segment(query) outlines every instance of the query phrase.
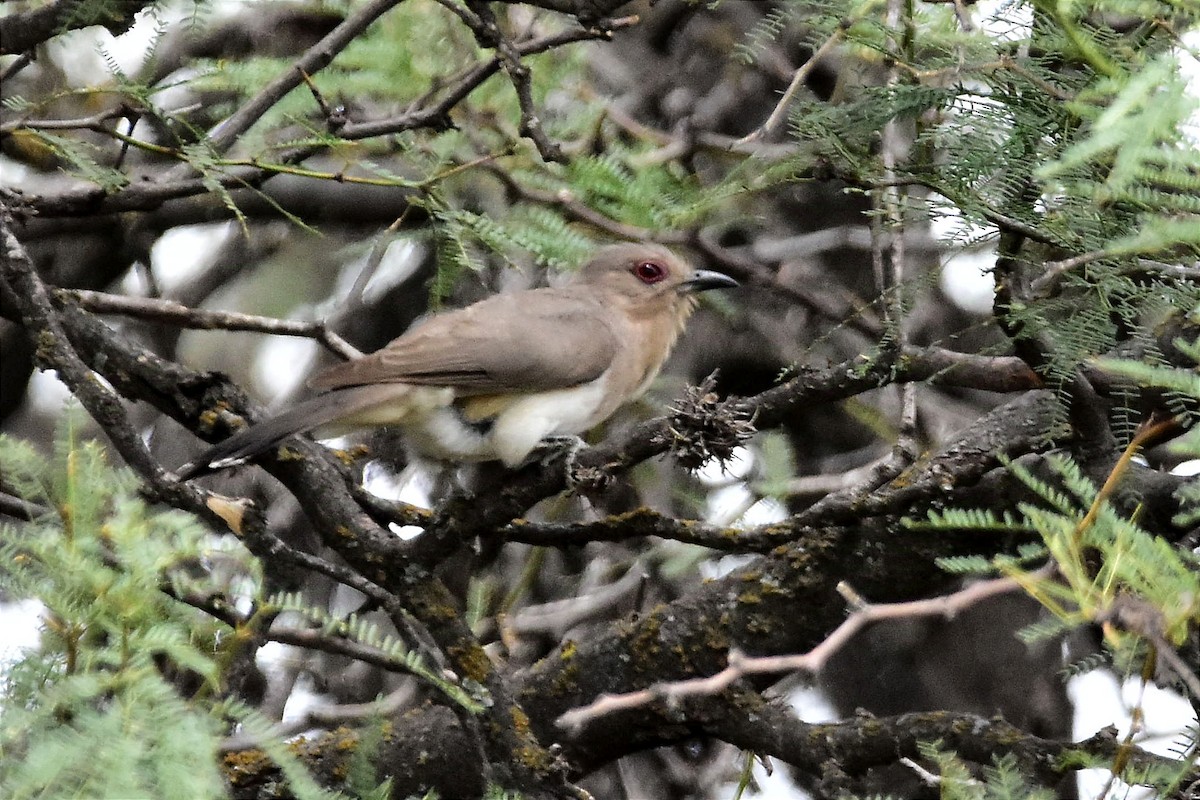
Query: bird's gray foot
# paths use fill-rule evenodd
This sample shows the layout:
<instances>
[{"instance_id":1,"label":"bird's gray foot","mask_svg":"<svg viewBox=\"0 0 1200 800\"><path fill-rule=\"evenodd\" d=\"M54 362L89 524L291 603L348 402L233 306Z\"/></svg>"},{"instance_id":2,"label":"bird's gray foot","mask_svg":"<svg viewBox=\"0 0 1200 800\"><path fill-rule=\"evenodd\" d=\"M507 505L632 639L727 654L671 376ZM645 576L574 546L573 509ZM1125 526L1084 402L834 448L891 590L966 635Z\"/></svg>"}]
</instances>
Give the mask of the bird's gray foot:
<instances>
[{"instance_id":1,"label":"bird's gray foot","mask_svg":"<svg viewBox=\"0 0 1200 800\"><path fill-rule=\"evenodd\" d=\"M573 466L578 452L587 446L582 438L572 435L555 435L543 438L535 448L527 460L526 464L537 462L544 467L548 467L560 458L565 460L568 470Z\"/></svg>"},{"instance_id":2,"label":"bird's gray foot","mask_svg":"<svg viewBox=\"0 0 1200 800\"><path fill-rule=\"evenodd\" d=\"M578 462L578 454L587 447L586 442L575 436L553 436L544 438L530 457L530 461L536 460L544 467L549 466L562 458L568 490L581 495L585 495L602 490L610 484L614 476L602 467L585 466Z\"/></svg>"}]
</instances>

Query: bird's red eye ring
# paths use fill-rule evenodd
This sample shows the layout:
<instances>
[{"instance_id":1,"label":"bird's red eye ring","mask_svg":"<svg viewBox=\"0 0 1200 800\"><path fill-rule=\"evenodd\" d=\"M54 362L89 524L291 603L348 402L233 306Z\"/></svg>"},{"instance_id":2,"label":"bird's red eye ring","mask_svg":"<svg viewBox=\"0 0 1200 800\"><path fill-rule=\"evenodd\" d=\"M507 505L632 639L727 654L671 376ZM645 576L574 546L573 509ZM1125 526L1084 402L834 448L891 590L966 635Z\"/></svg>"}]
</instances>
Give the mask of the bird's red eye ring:
<instances>
[{"instance_id":1,"label":"bird's red eye ring","mask_svg":"<svg viewBox=\"0 0 1200 800\"><path fill-rule=\"evenodd\" d=\"M666 276L666 269L660 264L653 261L644 261L636 264L633 270L633 272L638 279L647 284L653 284L662 281Z\"/></svg>"}]
</instances>

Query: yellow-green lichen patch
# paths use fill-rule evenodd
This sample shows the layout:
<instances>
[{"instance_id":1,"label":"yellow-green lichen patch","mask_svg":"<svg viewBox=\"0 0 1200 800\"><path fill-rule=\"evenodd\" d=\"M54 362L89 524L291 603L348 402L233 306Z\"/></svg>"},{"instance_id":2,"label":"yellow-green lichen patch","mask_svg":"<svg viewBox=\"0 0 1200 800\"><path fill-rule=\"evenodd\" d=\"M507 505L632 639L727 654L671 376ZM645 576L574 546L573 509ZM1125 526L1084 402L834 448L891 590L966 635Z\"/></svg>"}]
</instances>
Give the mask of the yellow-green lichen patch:
<instances>
[{"instance_id":1,"label":"yellow-green lichen patch","mask_svg":"<svg viewBox=\"0 0 1200 800\"><path fill-rule=\"evenodd\" d=\"M513 731L521 742L513 754L515 761L533 771L540 773L546 773L555 766L554 759L547 750L537 745L531 730L530 720L523 710L516 706L510 706L509 713Z\"/></svg>"},{"instance_id":2,"label":"yellow-green lichen patch","mask_svg":"<svg viewBox=\"0 0 1200 800\"><path fill-rule=\"evenodd\" d=\"M333 734L338 737L335 741L334 748L339 751L345 752L352 751L357 748L359 741L358 735L349 728L343 726L336 729Z\"/></svg>"},{"instance_id":3,"label":"yellow-green lichen patch","mask_svg":"<svg viewBox=\"0 0 1200 800\"><path fill-rule=\"evenodd\" d=\"M440 583L431 581L416 587L410 601L414 611L427 625L435 622L457 620L459 612L453 598Z\"/></svg>"},{"instance_id":4,"label":"yellow-green lichen patch","mask_svg":"<svg viewBox=\"0 0 1200 800\"><path fill-rule=\"evenodd\" d=\"M772 619L760 614L753 614L746 619L743 625L744 630L749 634L758 634L765 635L773 632L775 628Z\"/></svg>"},{"instance_id":5,"label":"yellow-green lichen patch","mask_svg":"<svg viewBox=\"0 0 1200 800\"><path fill-rule=\"evenodd\" d=\"M220 401L215 406L200 413L199 417L199 421L203 430L212 431L216 429L218 425L226 414L230 413L230 408L226 402ZM234 428L242 428L246 427L245 421L239 417Z\"/></svg>"},{"instance_id":6,"label":"yellow-green lichen patch","mask_svg":"<svg viewBox=\"0 0 1200 800\"><path fill-rule=\"evenodd\" d=\"M692 660L690 650L681 643L675 645L671 648L671 652L677 659L681 674L687 675L696 674L697 670Z\"/></svg>"},{"instance_id":7,"label":"yellow-green lichen patch","mask_svg":"<svg viewBox=\"0 0 1200 800\"><path fill-rule=\"evenodd\" d=\"M262 750L255 748L250 748L227 753L223 757L222 762L225 774L232 785L237 786L240 782L258 778L265 770L271 768L272 763Z\"/></svg>"},{"instance_id":8,"label":"yellow-green lichen patch","mask_svg":"<svg viewBox=\"0 0 1200 800\"><path fill-rule=\"evenodd\" d=\"M334 454L344 465L349 466L353 465L357 461L370 455L370 449L363 445L358 445L351 448L333 450Z\"/></svg>"},{"instance_id":9,"label":"yellow-green lichen patch","mask_svg":"<svg viewBox=\"0 0 1200 800\"><path fill-rule=\"evenodd\" d=\"M657 669L655 658L661 651L660 639L662 618L665 607L661 604L648 613L645 617L632 631L629 637L629 651L634 658L634 667L638 672L653 671Z\"/></svg>"},{"instance_id":10,"label":"yellow-green lichen patch","mask_svg":"<svg viewBox=\"0 0 1200 800\"><path fill-rule=\"evenodd\" d=\"M769 703L761 694L754 692L735 692L732 698L733 704L743 711L749 713L757 713Z\"/></svg>"},{"instance_id":11,"label":"yellow-green lichen patch","mask_svg":"<svg viewBox=\"0 0 1200 800\"><path fill-rule=\"evenodd\" d=\"M282 446L278 448L276 456L279 461L304 461L304 455L299 451L291 447L284 447Z\"/></svg>"},{"instance_id":12,"label":"yellow-green lichen patch","mask_svg":"<svg viewBox=\"0 0 1200 800\"><path fill-rule=\"evenodd\" d=\"M458 646L452 646L447 649L447 653L463 676L477 683L485 683L492 669L492 665L483 647L473 644Z\"/></svg>"},{"instance_id":13,"label":"yellow-green lichen patch","mask_svg":"<svg viewBox=\"0 0 1200 800\"><path fill-rule=\"evenodd\" d=\"M788 597L794 595L790 589L784 587L780 581L773 576L765 576L760 582L760 589L761 593L764 598L773 597Z\"/></svg>"},{"instance_id":14,"label":"yellow-green lichen patch","mask_svg":"<svg viewBox=\"0 0 1200 800\"><path fill-rule=\"evenodd\" d=\"M44 330L38 333L35 351L35 357L38 362L48 367L53 368L55 360L54 357L57 353L58 349L58 342L56 337L48 331Z\"/></svg>"},{"instance_id":15,"label":"yellow-green lichen patch","mask_svg":"<svg viewBox=\"0 0 1200 800\"><path fill-rule=\"evenodd\" d=\"M578 647L574 640L568 639L562 645L559 657L562 667L552 683L555 693L561 696L575 691L579 672L579 666L577 662Z\"/></svg>"}]
</instances>

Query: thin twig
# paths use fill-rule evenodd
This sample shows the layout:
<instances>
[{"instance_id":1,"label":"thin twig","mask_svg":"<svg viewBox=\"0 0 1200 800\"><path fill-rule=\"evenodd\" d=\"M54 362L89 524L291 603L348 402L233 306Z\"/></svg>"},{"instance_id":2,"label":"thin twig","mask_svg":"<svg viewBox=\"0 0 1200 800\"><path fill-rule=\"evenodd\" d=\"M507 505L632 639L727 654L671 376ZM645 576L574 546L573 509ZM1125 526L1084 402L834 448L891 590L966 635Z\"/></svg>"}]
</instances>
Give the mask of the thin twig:
<instances>
[{"instance_id":1,"label":"thin twig","mask_svg":"<svg viewBox=\"0 0 1200 800\"><path fill-rule=\"evenodd\" d=\"M63 119L20 119L0 125L0 132L9 133L18 130L88 130L106 133L112 132L102 124L113 120L128 117L128 110L122 106L117 106L86 117Z\"/></svg>"},{"instance_id":2,"label":"thin twig","mask_svg":"<svg viewBox=\"0 0 1200 800\"><path fill-rule=\"evenodd\" d=\"M521 53L501 31L494 13L487 4L476 0L467 0L467 8L454 3L442 2L444 6L460 17L472 31L481 46L493 48L498 55L503 69L514 89L520 113L519 132L533 142L539 154L544 161L562 162L566 160L560 146L549 139L542 125L533 101L531 75L530 70L520 60Z\"/></svg>"},{"instance_id":3,"label":"thin twig","mask_svg":"<svg viewBox=\"0 0 1200 800\"><path fill-rule=\"evenodd\" d=\"M406 683L383 698L367 702L336 705L319 705L311 707L298 717L288 722L279 722L272 726L271 737L283 740L314 728L324 728L376 719L390 719L412 702L415 696L414 686ZM219 752L230 752L243 750L256 746L259 741L258 737L243 735L228 736L219 746Z\"/></svg>"},{"instance_id":4,"label":"thin twig","mask_svg":"<svg viewBox=\"0 0 1200 800\"><path fill-rule=\"evenodd\" d=\"M219 154L227 149L271 108L307 77L319 71L332 62L335 56L343 50L377 19L404 0L370 0L347 17L328 34L302 54L290 68L284 70L235 112L212 129L206 139L206 145ZM182 178L183 173L173 173L166 176L168 180Z\"/></svg>"},{"instance_id":5,"label":"thin twig","mask_svg":"<svg viewBox=\"0 0 1200 800\"><path fill-rule=\"evenodd\" d=\"M904 207L908 190L897 182L897 167L906 143L895 114L885 124L882 133L883 186L875 192L876 206L882 209L882 221L877 216L872 226L873 240L872 252L878 288L884 300L884 322L894 339L891 345L903 351L908 344L904 295L906 262ZM898 387L901 409L899 429L893 452L897 472L914 461L918 453L916 387L915 383L903 383ZM905 30L912 22L904 18L905 0L887 0L886 17L889 51L895 55L888 69L887 85L894 90L901 82L900 70L897 64L906 40Z\"/></svg>"},{"instance_id":6,"label":"thin twig","mask_svg":"<svg viewBox=\"0 0 1200 800\"><path fill-rule=\"evenodd\" d=\"M850 19L843 19L834 31L794 73L791 81L769 117L755 130L733 143L734 146L742 146L756 143L768 137L780 124L785 118L790 104L813 70L833 49L844 37L845 33L853 23Z\"/></svg>"},{"instance_id":7,"label":"thin twig","mask_svg":"<svg viewBox=\"0 0 1200 800\"><path fill-rule=\"evenodd\" d=\"M358 303L365 293L367 287L378 270L386 254L393 242L392 238L401 228L412 206L406 206L401 215L390 224L376 239L362 269L356 277L349 295L353 303Z\"/></svg>"},{"instance_id":8,"label":"thin twig","mask_svg":"<svg viewBox=\"0 0 1200 800\"><path fill-rule=\"evenodd\" d=\"M643 564L636 561L621 578L586 594L524 608L500 621L498 626L510 636L549 634L560 637L572 628L601 616L631 597L646 580L647 574Z\"/></svg>"},{"instance_id":9,"label":"thin twig","mask_svg":"<svg viewBox=\"0 0 1200 800\"><path fill-rule=\"evenodd\" d=\"M331 107L324 98L322 93L310 75L298 67L302 80L309 90L324 117L328 120L333 116L333 111Z\"/></svg>"},{"instance_id":10,"label":"thin twig","mask_svg":"<svg viewBox=\"0 0 1200 800\"><path fill-rule=\"evenodd\" d=\"M571 710L559 717L557 724L562 730L577 731L592 720L617 712L645 706L657 701L675 703L687 697L716 695L745 676L800 671L815 674L862 629L878 621L933 616L949 619L987 598L1021 590L1021 586L1014 578L997 578L976 583L950 595L919 601L874 605L863 602L845 583L839 584L839 591L857 607L846 620L818 645L805 654L751 657L733 649L728 653L728 667L710 676L680 681L655 684L643 690L615 695L603 694L590 704ZM1036 572L1051 575L1052 564Z\"/></svg>"},{"instance_id":11,"label":"thin twig","mask_svg":"<svg viewBox=\"0 0 1200 800\"><path fill-rule=\"evenodd\" d=\"M31 521L52 512L51 508L8 493L0 490L0 514L22 520Z\"/></svg>"},{"instance_id":12,"label":"thin twig","mask_svg":"<svg viewBox=\"0 0 1200 800\"><path fill-rule=\"evenodd\" d=\"M103 314L115 314L176 325L184 328L207 330L249 331L314 339L338 356L347 359L358 358L363 354L333 331L328 330L324 321L304 322L231 312L191 308L170 300L131 297L88 290L60 289L54 293L60 298L74 301L86 310Z\"/></svg>"},{"instance_id":13,"label":"thin twig","mask_svg":"<svg viewBox=\"0 0 1200 800\"><path fill-rule=\"evenodd\" d=\"M48 288L42 281L29 255L13 231L12 215L8 207L0 204L0 277L21 313L26 333L37 348L39 368L53 369L84 407L109 435L115 449L159 497L181 501L181 494L196 490L178 487L169 480L166 471L154 460L138 432L118 394L91 370L76 351L55 308Z\"/></svg>"},{"instance_id":14,"label":"thin twig","mask_svg":"<svg viewBox=\"0 0 1200 800\"><path fill-rule=\"evenodd\" d=\"M1035 294L1042 295L1048 292L1062 276L1078 267L1097 261L1113 257L1111 251L1099 250L1085 253L1069 258L1057 261L1049 261L1044 264L1045 270L1042 275L1032 281L1031 289Z\"/></svg>"},{"instance_id":15,"label":"thin twig","mask_svg":"<svg viewBox=\"0 0 1200 800\"><path fill-rule=\"evenodd\" d=\"M133 134L139 120L140 114L127 108L124 117L127 122L127 130L122 138L117 157L112 168L119 170L121 169L128 154L130 147L130 142L133 141Z\"/></svg>"},{"instance_id":16,"label":"thin twig","mask_svg":"<svg viewBox=\"0 0 1200 800\"><path fill-rule=\"evenodd\" d=\"M1083 535L1096 520L1104 506L1116 490L1137 455L1147 443L1154 442L1165 431L1170 429L1177 424L1173 417L1151 419L1141 425L1112 468L1085 515L1075 528L1072 539L1077 548L1081 542Z\"/></svg>"},{"instance_id":17,"label":"thin twig","mask_svg":"<svg viewBox=\"0 0 1200 800\"><path fill-rule=\"evenodd\" d=\"M1200 281L1200 261L1192 265L1178 264L1171 264L1139 257L1137 267L1144 270L1160 272L1165 275L1187 281Z\"/></svg>"},{"instance_id":18,"label":"thin twig","mask_svg":"<svg viewBox=\"0 0 1200 800\"><path fill-rule=\"evenodd\" d=\"M682 244L687 241L688 233L679 231L657 231L620 222L609 217L580 201L569 190L547 191L528 186L517 180L501 167L493 164L484 168L504 183L506 188L528 201L560 209L568 216L619 238L630 240L651 240L667 244Z\"/></svg>"},{"instance_id":19,"label":"thin twig","mask_svg":"<svg viewBox=\"0 0 1200 800\"><path fill-rule=\"evenodd\" d=\"M7 81L13 77L33 61L32 50L21 53L19 57L6 67L0 75L0 83Z\"/></svg>"},{"instance_id":20,"label":"thin twig","mask_svg":"<svg viewBox=\"0 0 1200 800\"><path fill-rule=\"evenodd\" d=\"M253 554L263 560L284 559L299 567L318 573L362 593L385 612L397 630L406 634L412 646L421 650L441 669L446 669L448 661L427 628L402 605L396 595L348 566L337 564L310 553L296 549L275 535L264 525L249 525L241 532L241 536Z\"/></svg>"},{"instance_id":21,"label":"thin twig","mask_svg":"<svg viewBox=\"0 0 1200 800\"><path fill-rule=\"evenodd\" d=\"M887 462L889 455L839 473L807 475L789 479L777 494L791 498L810 496L824 496L833 492L842 491L863 483L873 476L881 465Z\"/></svg>"},{"instance_id":22,"label":"thin twig","mask_svg":"<svg viewBox=\"0 0 1200 800\"><path fill-rule=\"evenodd\" d=\"M954 7L956 17L962 30L967 33L973 32L975 28L964 0L952 0Z\"/></svg>"}]
</instances>

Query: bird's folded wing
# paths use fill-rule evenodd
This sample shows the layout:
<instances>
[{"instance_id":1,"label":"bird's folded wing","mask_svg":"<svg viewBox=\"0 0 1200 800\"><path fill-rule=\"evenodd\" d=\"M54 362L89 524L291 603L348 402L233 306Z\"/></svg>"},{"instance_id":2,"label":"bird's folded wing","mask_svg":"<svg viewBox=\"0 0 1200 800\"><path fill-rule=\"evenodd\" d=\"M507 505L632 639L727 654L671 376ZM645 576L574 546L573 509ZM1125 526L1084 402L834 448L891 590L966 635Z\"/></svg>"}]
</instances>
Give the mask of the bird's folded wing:
<instances>
[{"instance_id":1,"label":"bird's folded wing","mask_svg":"<svg viewBox=\"0 0 1200 800\"><path fill-rule=\"evenodd\" d=\"M595 380L611 365L618 348L618 333L613 326L613 312L592 298L568 289L542 289L492 297L464 309L438 314L372 354L326 369L309 381L314 388L331 389L375 383L398 382L423 385L455 387L462 394L543 391L574 386Z\"/></svg>"}]
</instances>

